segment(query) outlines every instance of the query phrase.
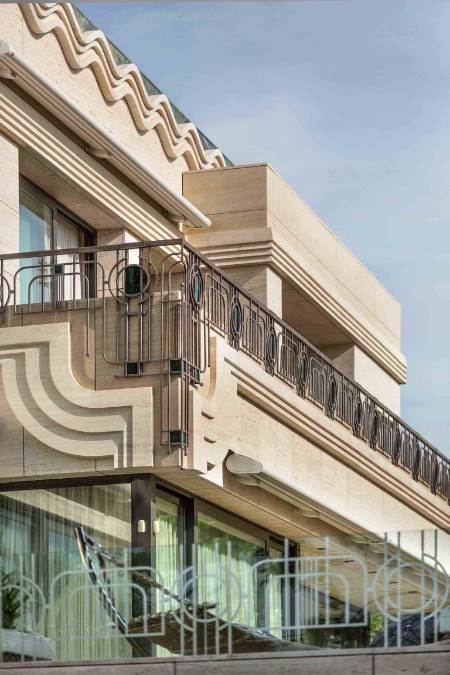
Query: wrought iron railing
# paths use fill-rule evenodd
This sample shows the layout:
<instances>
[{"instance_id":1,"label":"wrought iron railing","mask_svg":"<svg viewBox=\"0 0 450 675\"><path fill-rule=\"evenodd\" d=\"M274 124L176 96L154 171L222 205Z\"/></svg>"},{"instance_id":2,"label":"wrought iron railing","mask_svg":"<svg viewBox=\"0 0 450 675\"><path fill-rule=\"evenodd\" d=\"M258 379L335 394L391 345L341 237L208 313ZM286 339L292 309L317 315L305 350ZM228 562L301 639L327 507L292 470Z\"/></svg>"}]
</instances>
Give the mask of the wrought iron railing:
<instances>
[{"instance_id":1,"label":"wrought iron railing","mask_svg":"<svg viewBox=\"0 0 450 675\"><path fill-rule=\"evenodd\" d=\"M440 643L450 636L450 615L448 563L440 553L438 532L408 532L404 541L401 533L369 538L360 546L347 537L279 541L271 553L236 539L221 538L188 546L167 546L158 543L152 552L126 548L108 550L95 536L77 525L72 541L67 541L64 550L52 550L45 555L25 554L0 555L0 661L69 661L156 655L218 655L314 649L320 647L400 647Z\"/></svg>"},{"instance_id":2,"label":"wrought iron railing","mask_svg":"<svg viewBox=\"0 0 450 675\"><path fill-rule=\"evenodd\" d=\"M246 291L239 287L220 269L181 239L155 242L45 251L0 256L0 320L5 318L9 307L14 316L45 312L84 310L88 324L93 310L101 312L102 354L109 363L123 366L125 375L138 376L146 373L153 363L159 363L161 376L170 390L171 375L177 374L182 378L180 419L175 428L171 428L169 394L166 402L161 402L161 418L166 407L165 444L181 446L186 451L189 441L189 386L200 382L209 362L209 335L211 330L222 335L233 348L244 352L269 373L282 380L302 397L320 407L328 417L341 423L354 435L391 460L392 464L407 470L414 479L427 485L433 493L450 500L450 461L402 420L362 387L335 367L332 361ZM155 334L154 324L158 324L159 340ZM116 326L111 333L108 321ZM108 301L115 311L107 311Z\"/></svg>"}]
</instances>

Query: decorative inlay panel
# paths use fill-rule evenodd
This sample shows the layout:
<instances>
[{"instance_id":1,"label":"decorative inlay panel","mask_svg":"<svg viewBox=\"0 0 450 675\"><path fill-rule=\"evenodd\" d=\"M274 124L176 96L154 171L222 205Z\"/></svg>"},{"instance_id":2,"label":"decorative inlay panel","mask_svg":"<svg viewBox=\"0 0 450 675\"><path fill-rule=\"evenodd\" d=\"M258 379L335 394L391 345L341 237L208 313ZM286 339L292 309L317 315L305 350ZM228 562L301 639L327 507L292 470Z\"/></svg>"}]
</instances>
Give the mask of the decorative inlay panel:
<instances>
[{"instance_id":1,"label":"decorative inlay panel","mask_svg":"<svg viewBox=\"0 0 450 675\"><path fill-rule=\"evenodd\" d=\"M89 390L78 383L71 370L69 323L59 323L9 328L1 328L0 333L0 370L2 386L11 411L21 425L36 439L50 448L69 455L87 458L113 458L115 467L153 465L152 389L148 387L99 391Z\"/></svg>"}]
</instances>

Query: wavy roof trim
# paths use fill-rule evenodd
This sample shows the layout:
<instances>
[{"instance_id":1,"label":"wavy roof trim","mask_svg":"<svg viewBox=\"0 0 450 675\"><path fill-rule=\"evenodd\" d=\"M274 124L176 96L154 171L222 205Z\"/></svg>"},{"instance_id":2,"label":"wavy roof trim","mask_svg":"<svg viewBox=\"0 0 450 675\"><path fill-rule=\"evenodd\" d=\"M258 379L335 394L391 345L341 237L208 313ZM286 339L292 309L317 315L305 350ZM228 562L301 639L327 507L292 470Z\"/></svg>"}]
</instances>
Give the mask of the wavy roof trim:
<instances>
[{"instance_id":1,"label":"wavy roof trim","mask_svg":"<svg viewBox=\"0 0 450 675\"><path fill-rule=\"evenodd\" d=\"M173 159L183 156L191 170L226 166L231 163L213 143L191 122L171 102L112 42L85 17L79 9L67 3L20 3L20 8L30 30L35 34L41 35L53 32L57 38L68 64L75 70L81 70L88 67L92 69L105 99L110 102L115 102L125 99L134 123L139 131L144 132L154 128L157 132L167 157Z\"/></svg>"}]
</instances>

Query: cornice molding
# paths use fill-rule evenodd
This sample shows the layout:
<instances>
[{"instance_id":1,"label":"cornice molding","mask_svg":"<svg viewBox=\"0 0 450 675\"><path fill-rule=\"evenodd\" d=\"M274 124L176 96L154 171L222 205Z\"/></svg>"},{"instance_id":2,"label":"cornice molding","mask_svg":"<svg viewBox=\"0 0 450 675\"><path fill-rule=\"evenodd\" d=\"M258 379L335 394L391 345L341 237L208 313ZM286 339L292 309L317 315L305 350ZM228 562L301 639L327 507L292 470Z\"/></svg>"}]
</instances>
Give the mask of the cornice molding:
<instances>
[{"instance_id":1,"label":"cornice molding","mask_svg":"<svg viewBox=\"0 0 450 675\"><path fill-rule=\"evenodd\" d=\"M427 485L415 481L407 471L394 465L389 458L374 450L337 421L327 417L321 408L301 397L293 387L255 366L254 361L244 352L235 350L217 335L211 335L211 368L209 381L201 391L194 391L193 421L192 467L204 473L206 478L219 486L223 486L223 463L230 451L253 457L291 482L296 480L292 469L296 465L301 489L303 474L308 491L317 490L317 496L325 499L328 480L321 467L320 455L316 455L318 483L314 481L315 464L311 461L303 466L301 451L306 439L315 447L364 479L342 483L342 492L331 507L341 528L345 531L350 522L369 531L382 531L403 518L403 506L396 510L395 503L391 503L389 514L382 510L362 522L359 517L362 513L346 502L345 494L350 484L357 492L371 489L371 484L398 501L420 516L418 520L407 518L407 529L422 529L422 519L447 531L450 527L450 511L445 499L431 493ZM255 449L248 435L258 422L258 416L251 416L247 432L243 432L243 398L299 436L293 444L282 436L281 443L287 443L287 450L278 464L273 452L253 454ZM217 442L212 444L205 441L215 435ZM216 468L207 469L207 461ZM268 441L275 443L272 435ZM364 514L368 516L366 503ZM345 481L350 477L347 471ZM384 517L387 524L381 524Z\"/></svg>"},{"instance_id":2,"label":"cornice molding","mask_svg":"<svg viewBox=\"0 0 450 675\"><path fill-rule=\"evenodd\" d=\"M0 82L0 131L20 145L27 148L35 153L82 190L92 199L119 218L125 226L131 227L144 239L169 239L174 237L174 227L168 221L140 199L135 198L131 191L125 187L91 157L79 148L68 142L63 133L45 121L40 115Z\"/></svg>"},{"instance_id":3,"label":"cornice molding","mask_svg":"<svg viewBox=\"0 0 450 675\"><path fill-rule=\"evenodd\" d=\"M332 294L321 284L309 274L299 261L287 253L281 244L273 239L271 232L267 230L267 236L264 240L247 242L241 241L234 243L213 243L204 245L194 237L193 241L202 253L221 268L268 264L279 274L303 290L353 337L357 343L400 383L404 383L406 379L406 363L401 354L390 347L382 337L377 335L373 327L369 328L346 307L345 301L341 299L336 291Z\"/></svg>"},{"instance_id":4,"label":"cornice molding","mask_svg":"<svg viewBox=\"0 0 450 675\"><path fill-rule=\"evenodd\" d=\"M300 287L306 289L309 295L344 327L368 353L374 357L399 383L405 383L407 371L404 357L390 348L382 338L377 335L373 326L369 330L364 323L354 316L354 313L347 309L344 302L339 298L338 293L332 295L309 274L295 259L286 252L281 245L274 240L272 251L272 259L274 267L281 273L287 269L292 269L292 276Z\"/></svg>"},{"instance_id":5,"label":"cornice molding","mask_svg":"<svg viewBox=\"0 0 450 675\"><path fill-rule=\"evenodd\" d=\"M263 372L253 375L249 373L244 360L246 356L241 354L235 355L228 349L223 358L237 382L237 391L264 409L276 419L287 425L339 460L400 501L429 521L446 530L450 528L450 512L445 500L431 494L425 486L415 482L409 474L391 464L389 460L378 453L374 453L348 431L322 415L319 421L314 404L295 395L287 389L284 383L274 383L273 378Z\"/></svg>"},{"instance_id":6,"label":"cornice molding","mask_svg":"<svg viewBox=\"0 0 450 675\"><path fill-rule=\"evenodd\" d=\"M135 64L118 65L103 31L82 31L72 7L67 3L21 3L20 7L28 28L36 35L55 34L69 67L76 71L91 68L101 91L106 101L114 103L121 100L125 100L136 128L143 133L155 128L167 157L172 160L183 156L191 170L224 167L225 159L219 149L205 150L197 129L193 123L180 124L176 121L170 101L165 95L152 96L147 93L141 73Z\"/></svg>"}]
</instances>

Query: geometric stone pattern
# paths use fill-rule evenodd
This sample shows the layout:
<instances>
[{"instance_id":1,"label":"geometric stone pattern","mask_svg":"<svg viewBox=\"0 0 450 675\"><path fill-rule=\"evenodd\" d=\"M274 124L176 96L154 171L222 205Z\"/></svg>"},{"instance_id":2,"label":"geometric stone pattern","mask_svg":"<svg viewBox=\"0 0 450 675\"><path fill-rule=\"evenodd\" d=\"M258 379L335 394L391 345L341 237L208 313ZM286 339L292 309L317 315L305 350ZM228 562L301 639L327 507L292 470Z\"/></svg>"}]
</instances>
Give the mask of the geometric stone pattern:
<instances>
[{"instance_id":1,"label":"geometric stone pattern","mask_svg":"<svg viewBox=\"0 0 450 675\"><path fill-rule=\"evenodd\" d=\"M63 453L82 458L112 458L116 467L151 466L153 462L152 388L148 387L100 391L90 390L78 383L72 372L70 364L70 328L68 323L58 323L0 329L0 370L4 393L12 413L28 433L46 446Z\"/></svg>"}]
</instances>

